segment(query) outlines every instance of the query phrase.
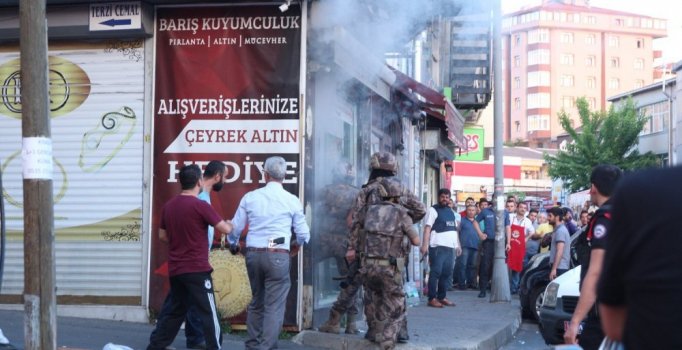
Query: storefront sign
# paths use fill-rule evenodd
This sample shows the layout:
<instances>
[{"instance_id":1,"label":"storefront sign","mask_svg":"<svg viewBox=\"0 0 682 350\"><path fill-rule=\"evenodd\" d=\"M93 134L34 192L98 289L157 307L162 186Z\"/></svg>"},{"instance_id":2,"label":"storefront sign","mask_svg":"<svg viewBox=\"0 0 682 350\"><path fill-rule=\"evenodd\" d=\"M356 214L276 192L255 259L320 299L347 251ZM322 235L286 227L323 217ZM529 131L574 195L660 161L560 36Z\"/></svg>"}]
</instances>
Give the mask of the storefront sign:
<instances>
[{"instance_id":1,"label":"storefront sign","mask_svg":"<svg viewBox=\"0 0 682 350\"><path fill-rule=\"evenodd\" d=\"M101 3L96 3L90 4L89 19L89 31L95 31L124 30L137 29L141 29L141 17L142 17L141 2L137 1L135 2Z\"/></svg>"},{"instance_id":2,"label":"storefront sign","mask_svg":"<svg viewBox=\"0 0 682 350\"><path fill-rule=\"evenodd\" d=\"M457 154L456 160L461 161L482 161L484 157L484 128L464 128L464 136L466 140L467 144L467 149L461 151L461 154Z\"/></svg>"},{"instance_id":3,"label":"storefront sign","mask_svg":"<svg viewBox=\"0 0 682 350\"><path fill-rule=\"evenodd\" d=\"M202 167L211 160L222 160L227 166L227 179L221 192L212 194L212 206L226 219L232 218L243 195L264 185L263 162L270 156L282 156L287 162L287 172L284 183L286 189L297 196L299 187L300 103L299 96L301 28L301 9L293 5L283 14L276 5L241 6L169 7L157 9L154 113L153 117L154 149L152 211L152 240L150 294L151 306L158 309L163 301L167 286L165 246L158 241L157 235L160 211L164 204L181 190L176 176L182 165L195 163ZM284 324L296 324L296 284L293 280ZM292 259L292 272L297 270Z\"/></svg>"}]
</instances>

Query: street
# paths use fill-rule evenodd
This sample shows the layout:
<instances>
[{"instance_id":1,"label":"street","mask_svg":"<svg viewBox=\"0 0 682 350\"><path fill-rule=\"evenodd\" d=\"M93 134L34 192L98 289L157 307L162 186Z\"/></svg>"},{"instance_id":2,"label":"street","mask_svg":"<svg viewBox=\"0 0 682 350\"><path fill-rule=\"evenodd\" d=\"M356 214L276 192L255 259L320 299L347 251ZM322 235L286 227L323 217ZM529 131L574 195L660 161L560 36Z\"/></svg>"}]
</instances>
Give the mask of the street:
<instances>
[{"instance_id":1,"label":"street","mask_svg":"<svg viewBox=\"0 0 682 350\"><path fill-rule=\"evenodd\" d=\"M532 321L524 320L517 333L513 336L512 340L499 349L502 350L542 350L551 349L551 346L546 345L539 331L538 324Z\"/></svg>"},{"instance_id":2,"label":"street","mask_svg":"<svg viewBox=\"0 0 682 350\"><path fill-rule=\"evenodd\" d=\"M57 344L58 348L62 347L94 350L101 349L108 343L128 346L134 349L143 349L147 346L150 334L153 329L152 325L148 324L67 317L58 317L57 330ZM23 312L0 310L0 328L8 339L19 349L24 349L23 338ZM231 349L242 348L245 337L245 332L233 333L223 333L223 347ZM278 344L280 349L313 349L298 345L290 341L281 339ZM185 342L184 331L181 329L172 345L175 349L185 349Z\"/></svg>"}]
</instances>

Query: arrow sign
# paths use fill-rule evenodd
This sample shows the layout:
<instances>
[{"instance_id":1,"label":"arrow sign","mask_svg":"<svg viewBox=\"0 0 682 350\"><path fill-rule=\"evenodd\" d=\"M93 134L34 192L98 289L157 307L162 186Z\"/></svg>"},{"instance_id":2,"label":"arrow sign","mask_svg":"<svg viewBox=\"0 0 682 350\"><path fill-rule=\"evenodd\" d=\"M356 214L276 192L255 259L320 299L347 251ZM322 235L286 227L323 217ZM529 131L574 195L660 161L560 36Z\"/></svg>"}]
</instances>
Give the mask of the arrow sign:
<instances>
[{"instance_id":1,"label":"arrow sign","mask_svg":"<svg viewBox=\"0 0 682 350\"><path fill-rule=\"evenodd\" d=\"M127 2L113 2L109 3L101 2L91 3L89 14L89 31L95 31L131 30L138 30L142 28L141 17L142 19L142 10L140 1L129 1Z\"/></svg>"},{"instance_id":2,"label":"arrow sign","mask_svg":"<svg viewBox=\"0 0 682 350\"><path fill-rule=\"evenodd\" d=\"M130 25L132 21L130 20L132 19L109 19L109 20L101 22L99 23L105 25L112 27L114 27L118 25Z\"/></svg>"}]
</instances>

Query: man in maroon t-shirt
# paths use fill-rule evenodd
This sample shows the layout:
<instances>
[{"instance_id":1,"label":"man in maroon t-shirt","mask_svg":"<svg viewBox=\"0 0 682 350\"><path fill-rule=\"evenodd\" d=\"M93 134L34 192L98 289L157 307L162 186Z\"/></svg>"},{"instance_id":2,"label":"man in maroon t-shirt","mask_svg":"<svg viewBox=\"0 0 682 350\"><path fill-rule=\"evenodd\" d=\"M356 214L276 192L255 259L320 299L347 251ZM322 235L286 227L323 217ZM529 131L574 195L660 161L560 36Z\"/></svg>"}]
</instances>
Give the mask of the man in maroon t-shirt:
<instances>
[{"instance_id":1,"label":"man in maroon t-shirt","mask_svg":"<svg viewBox=\"0 0 682 350\"><path fill-rule=\"evenodd\" d=\"M169 245L168 262L170 285L170 292L173 296L168 314L159 320L155 330L151 335L148 350L164 349L173 342L185 317L189 304L194 305L203 325L207 349L221 349L222 337L216 308L211 275L212 268L208 260L208 238L206 233L209 225L225 234L231 231L232 224L223 220L209 204L197 198L202 186L202 176L198 165L187 165L180 170L179 177L183 191L164 205L161 215L159 233L159 239Z\"/></svg>"}]
</instances>

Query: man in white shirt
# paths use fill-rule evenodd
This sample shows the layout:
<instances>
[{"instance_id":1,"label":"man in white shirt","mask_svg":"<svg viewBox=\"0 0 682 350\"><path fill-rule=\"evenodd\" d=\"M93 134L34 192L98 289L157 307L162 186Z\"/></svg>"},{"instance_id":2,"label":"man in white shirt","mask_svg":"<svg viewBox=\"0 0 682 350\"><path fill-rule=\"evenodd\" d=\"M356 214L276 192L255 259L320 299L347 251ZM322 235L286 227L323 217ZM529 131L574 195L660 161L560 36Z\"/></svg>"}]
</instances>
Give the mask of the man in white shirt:
<instances>
[{"instance_id":1,"label":"man in white shirt","mask_svg":"<svg viewBox=\"0 0 682 350\"><path fill-rule=\"evenodd\" d=\"M247 223L249 227L246 239L246 262L253 298L247 309L247 327L248 337L245 343L245 349L277 349L277 341L284 320L285 304L290 287L290 259L289 252L292 227L298 244L308 243L310 236L310 231L305 219L302 206L298 198L284 189L282 185L286 172L286 161L281 157L274 156L267 159L264 165L264 175L267 183L265 187L247 193L241 200L233 219L234 228L229 237L230 242L234 247Z\"/></svg>"},{"instance_id":2,"label":"man in white shirt","mask_svg":"<svg viewBox=\"0 0 682 350\"><path fill-rule=\"evenodd\" d=\"M438 203L428 209L425 219L424 235L420 251L423 256L428 252L430 268L428 287L428 306L439 308L446 306L456 306L446 298L446 294L453 269L455 255L461 255L461 247L457 231L462 217L448 206L451 195L449 189L440 189L438 193Z\"/></svg>"}]
</instances>

